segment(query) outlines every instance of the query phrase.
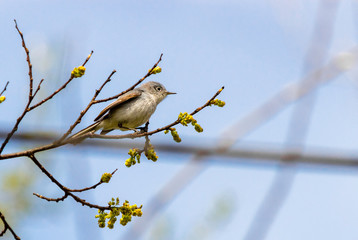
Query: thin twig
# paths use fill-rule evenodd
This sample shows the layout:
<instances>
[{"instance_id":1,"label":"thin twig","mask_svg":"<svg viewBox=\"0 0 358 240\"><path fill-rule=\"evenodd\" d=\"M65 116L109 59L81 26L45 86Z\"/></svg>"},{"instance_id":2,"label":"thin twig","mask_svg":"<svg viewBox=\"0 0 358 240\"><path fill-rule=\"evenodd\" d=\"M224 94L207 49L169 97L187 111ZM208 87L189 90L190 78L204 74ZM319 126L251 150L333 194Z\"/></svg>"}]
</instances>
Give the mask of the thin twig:
<instances>
[{"instance_id":1,"label":"thin twig","mask_svg":"<svg viewBox=\"0 0 358 240\"><path fill-rule=\"evenodd\" d=\"M68 196L69 195L65 193L63 197L57 198L49 198L39 194L35 193L33 193L33 195L41 199L48 200L46 201L53 202L51 201L55 202L64 201Z\"/></svg>"},{"instance_id":2,"label":"thin twig","mask_svg":"<svg viewBox=\"0 0 358 240\"><path fill-rule=\"evenodd\" d=\"M108 101L115 99L124 94L133 89L142 82L148 77L151 75L152 75L152 71L159 63L162 59L163 54L161 54L159 59L148 72L145 76L140 79L132 86L126 90L114 96L107 98L99 100L94 101L93 105L94 104L95 104Z\"/></svg>"},{"instance_id":3,"label":"thin twig","mask_svg":"<svg viewBox=\"0 0 358 240\"><path fill-rule=\"evenodd\" d=\"M41 85L44 80L45 79L41 79L41 80L38 85L36 90L35 91L33 95L34 98L40 89ZM28 110L29 111L32 109Z\"/></svg>"},{"instance_id":4,"label":"thin twig","mask_svg":"<svg viewBox=\"0 0 358 240\"><path fill-rule=\"evenodd\" d=\"M72 74L69 79L59 88L46 98L34 105L29 108L28 111L30 111L46 102L51 99L57 94L65 88L74 78L74 77ZM91 51L91 52L86 59L82 65L83 66L87 65L86 64L89 60L93 53L93 51ZM41 82L40 83L37 89L39 89Z\"/></svg>"},{"instance_id":5,"label":"thin twig","mask_svg":"<svg viewBox=\"0 0 358 240\"><path fill-rule=\"evenodd\" d=\"M1 154L3 150L9 141L10 139L17 130L20 123L28 111L27 110L31 103L32 99L33 98L29 98L28 102L23 112L17 120L13 128L9 134L8 134L6 138L2 144L0 148L0 154Z\"/></svg>"},{"instance_id":6,"label":"thin twig","mask_svg":"<svg viewBox=\"0 0 358 240\"><path fill-rule=\"evenodd\" d=\"M33 154L31 154L28 156L35 164L47 177L61 189L65 194L63 197L55 199L48 198L38 194L33 194L36 196L40 198L44 199L48 201L60 201L68 197L66 195L70 196L76 201L80 203L81 205L90 207L91 208L95 208L101 210L108 210L112 209L108 206L101 206L93 204L90 203L85 200L80 198L72 193L71 193L70 189L69 189L64 186L46 170Z\"/></svg>"},{"instance_id":7,"label":"thin twig","mask_svg":"<svg viewBox=\"0 0 358 240\"><path fill-rule=\"evenodd\" d=\"M98 186L104 183L103 181L102 183L101 179L99 182L94 185L93 186L81 189L68 189L67 187L68 191L73 192L82 192L94 189ZM111 174L113 176L116 172L119 169L115 169Z\"/></svg>"},{"instance_id":8,"label":"thin twig","mask_svg":"<svg viewBox=\"0 0 358 240\"><path fill-rule=\"evenodd\" d=\"M33 96L32 94L33 92L33 80L32 69L32 65L31 63L29 51L27 47L26 46L24 38L22 33L19 29L17 25L17 23L15 19L14 18L15 26L15 27L19 34L21 38L22 42L22 46L24 49L26 53L26 60L28 64L29 73L28 71L29 79L29 98L30 100Z\"/></svg>"},{"instance_id":9,"label":"thin twig","mask_svg":"<svg viewBox=\"0 0 358 240\"><path fill-rule=\"evenodd\" d=\"M6 232L8 230L10 231L15 239L20 240L20 236L19 238L11 227L6 220L4 215L0 212L0 218L2 221L4 225L4 229L3 230L0 234L0 237L2 237Z\"/></svg>"},{"instance_id":10,"label":"thin twig","mask_svg":"<svg viewBox=\"0 0 358 240\"><path fill-rule=\"evenodd\" d=\"M4 88L0 94L0 96L5 92L9 83L9 82L8 80Z\"/></svg>"}]
</instances>

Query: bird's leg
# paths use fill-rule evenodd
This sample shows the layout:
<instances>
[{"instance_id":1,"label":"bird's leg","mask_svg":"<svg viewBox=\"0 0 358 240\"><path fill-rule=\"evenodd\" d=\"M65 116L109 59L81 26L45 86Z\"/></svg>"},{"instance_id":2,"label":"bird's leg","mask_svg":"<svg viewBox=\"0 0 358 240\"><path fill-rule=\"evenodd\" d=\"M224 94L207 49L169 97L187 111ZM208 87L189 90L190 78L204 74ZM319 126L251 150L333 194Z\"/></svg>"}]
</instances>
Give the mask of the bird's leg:
<instances>
[{"instance_id":1,"label":"bird's leg","mask_svg":"<svg viewBox=\"0 0 358 240\"><path fill-rule=\"evenodd\" d=\"M144 127L139 127L135 129L138 129L142 132L140 133L144 133L148 132L149 121L147 121Z\"/></svg>"},{"instance_id":2,"label":"bird's leg","mask_svg":"<svg viewBox=\"0 0 358 240\"><path fill-rule=\"evenodd\" d=\"M136 130L138 129L133 128L129 128L124 126L120 123L118 123L118 127L122 129L132 130L136 133L140 133Z\"/></svg>"}]
</instances>

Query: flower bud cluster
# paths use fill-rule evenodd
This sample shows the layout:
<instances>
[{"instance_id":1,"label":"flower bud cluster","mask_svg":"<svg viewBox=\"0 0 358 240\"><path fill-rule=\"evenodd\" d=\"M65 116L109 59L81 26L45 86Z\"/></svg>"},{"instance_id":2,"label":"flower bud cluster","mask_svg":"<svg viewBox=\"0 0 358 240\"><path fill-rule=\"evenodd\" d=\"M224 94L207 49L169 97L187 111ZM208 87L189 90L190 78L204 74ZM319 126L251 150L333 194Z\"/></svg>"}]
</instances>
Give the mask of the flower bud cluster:
<instances>
[{"instance_id":1,"label":"flower bud cluster","mask_svg":"<svg viewBox=\"0 0 358 240\"><path fill-rule=\"evenodd\" d=\"M214 105L221 107L224 107L225 106L225 102L218 99L213 99L215 100L210 101L209 106Z\"/></svg>"},{"instance_id":2,"label":"flower bud cluster","mask_svg":"<svg viewBox=\"0 0 358 240\"><path fill-rule=\"evenodd\" d=\"M113 197L109 203L108 201L108 204L111 209L108 213L104 210L98 210L99 214L94 217L99 219L98 220L98 224L100 228L104 228L106 225L106 220L107 222L107 227L111 229L113 229L118 216L122 213L122 217L120 219L120 223L124 226L129 222L131 221L132 217L132 216L136 216L141 217L142 215L142 204L139 208L135 203L134 205L130 205L128 201L126 200L121 207L120 205L119 207L119 198L114 199Z\"/></svg>"},{"instance_id":3,"label":"flower bud cluster","mask_svg":"<svg viewBox=\"0 0 358 240\"><path fill-rule=\"evenodd\" d=\"M194 119L192 115L191 115L186 112L179 114L178 119L183 126L187 126L191 123L194 127L197 132L203 132L203 128L196 122L198 121Z\"/></svg>"},{"instance_id":4,"label":"flower bud cluster","mask_svg":"<svg viewBox=\"0 0 358 240\"><path fill-rule=\"evenodd\" d=\"M141 151L140 153L139 149L133 148L135 149L130 149L128 153L130 156L130 158L125 161L125 165L128 167L132 167L131 166L136 164L137 162L140 163Z\"/></svg>"},{"instance_id":5,"label":"flower bud cluster","mask_svg":"<svg viewBox=\"0 0 358 240\"><path fill-rule=\"evenodd\" d=\"M164 133L166 134L170 131L174 141L179 142L177 143L181 142L181 139L178 133L175 128L169 128L169 130L165 130Z\"/></svg>"},{"instance_id":6,"label":"flower bud cluster","mask_svg":"<svg viewBox=\"0 0 358 240\"><path fill-rule=\"evenodd\" d=\"M72 70L71 75L73 78L77 78L82 77L85 73L86 68L83 66L78 66L80 67L76 67Z\"/></svg>"},{"instance_id":7,"label":"flower bud cluster","mask_svg":"<svg viewBox=\"0 0 358 240\"><path fill-rule=\"evenodd\" d=\"M112 174L110 173L104 173L101 178L100 182L104 183L108 183L110 180L112 176Z\"/></svg>"}]
</instances>

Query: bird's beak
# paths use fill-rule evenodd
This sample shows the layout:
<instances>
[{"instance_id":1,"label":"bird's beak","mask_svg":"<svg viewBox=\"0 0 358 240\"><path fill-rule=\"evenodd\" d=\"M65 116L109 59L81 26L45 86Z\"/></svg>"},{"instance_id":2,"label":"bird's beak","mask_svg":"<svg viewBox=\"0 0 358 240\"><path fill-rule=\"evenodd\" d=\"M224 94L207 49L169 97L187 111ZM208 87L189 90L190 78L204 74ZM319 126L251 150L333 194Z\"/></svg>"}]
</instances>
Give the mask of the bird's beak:
<instances>
[{"instance_id":1,"label":"bird's beak","mask_svg":"<svg viewBox=\"0 0 358 240\"><path fill-rule=\"evenodd\" d=\"M167 92L169 91L166 92L167 94L168 95L177 94L173 92Z\"/></svg>"}]
</instances>

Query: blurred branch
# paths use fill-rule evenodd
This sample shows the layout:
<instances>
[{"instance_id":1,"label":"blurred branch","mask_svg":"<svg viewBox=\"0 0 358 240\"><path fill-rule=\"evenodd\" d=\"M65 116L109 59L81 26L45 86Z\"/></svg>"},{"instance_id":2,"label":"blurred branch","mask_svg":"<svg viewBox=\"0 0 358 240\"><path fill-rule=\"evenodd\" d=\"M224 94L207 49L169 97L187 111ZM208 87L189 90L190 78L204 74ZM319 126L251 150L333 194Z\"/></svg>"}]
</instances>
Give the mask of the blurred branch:
<instances>
[{"instance_id":1,"label":"blurred branch","mask_svg":"<svg viewBox=\"0 0 358 240\"><path fill-rule=\"evenodd\" d=\"M260 205L244 238L246 240L258 240L265 239L275 219L278 215L291 191L295 178L297 170L293 161L287 161L281 163L278 167L276 175ZM304 59L303 74L317 68L322 65L327 56L334 30L334 25L340 1L332 0L321 0L318 9L312 38L307 50L306 58ZM316 94L314 92L309 95L304 96L294 107L291 117L285 143L286 152L292 150L296 152L296 158L300 158L302 154L309 128L311 118L316 99ZM302 92L308 87L303 83L297 91ZM317 76L317 82L320 82L321 76Z\"/></svg>"},{"instance_id":2,"label":"blurred branch","mask_svg":"<svg viewBox=\"0 0 358 240\"><path fill-rule=\"evenodd\" d=\"M358 158L354 152L349 152L338 150L317 149L308 146L305 152L301 155L297 152L293 150L280 150L282 147L278 145L267 144L263 143L251 143L249 147L239 147L225 151L220 151L216 148L211 146L185 145L185 143L179 145L157 142L154 143L156 150L165 152L191 154L199 154L201 153L207 156L220 157L216 162L220 163L235 162L239 163L244 162L248 159L248 163L257 164L267 164L271 163L276 164L279 162L292 161L299 164L307 164L321 168L322 166L345 167L358 167ZM133 148L137 148L142 147L142 143L130 141L121 141L121 144L114 143L110 141L97 140L93 139L90 141L86 141L81 144L76 146L73 150L78 150L82 152L83 148L97 149L96 151L103 149L109 149L113 150ZM13 137L14 141L24 142L45 143L59 138L60 136L46 133L20 133ZM6 133L0 131L0 138L6 136Z\"/></svg>"}]
</instances>

